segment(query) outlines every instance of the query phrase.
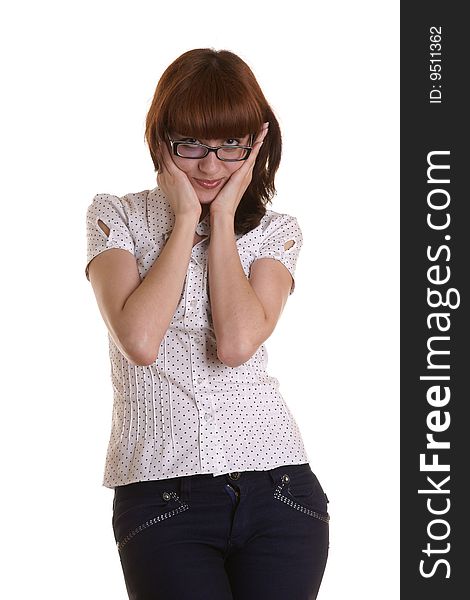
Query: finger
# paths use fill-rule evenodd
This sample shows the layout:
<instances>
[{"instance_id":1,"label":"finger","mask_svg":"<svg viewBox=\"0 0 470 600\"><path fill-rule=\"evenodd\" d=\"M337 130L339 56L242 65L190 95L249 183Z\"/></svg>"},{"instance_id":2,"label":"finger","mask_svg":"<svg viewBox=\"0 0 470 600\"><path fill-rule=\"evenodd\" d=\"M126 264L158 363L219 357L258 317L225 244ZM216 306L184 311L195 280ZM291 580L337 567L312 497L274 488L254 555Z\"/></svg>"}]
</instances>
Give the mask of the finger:
<instances>
[{"instance_id":1,"label":"finger","mask_svg":"<svg viewBox=\"0 0 470 600\"><path fill-rule=\"evenodd\" d=\"M259 148L267 134L269 129L269 123L264 123L263 125L257 134L253 143L252 147L255 148Z\"/></svg>"},{"instance_id":2,"label":"finger","mask_svg":"<svg viewBox=\"0 0 470 600\"><path fill-rule=\"evenodd\" d=\"M164 146L164 142L160 143L156 152L157 159L159 166L159 173L163 173L164 170L168 170L167 167L162 151L162 146Z\"/></svg>"},{"instance_id":3,"label":"finger","mask_svg":"<svg viewBox=\"0 0 470 600\"><path fill-rule=\"evenodd\" d=\"M168 147L166 141L162 141L159 148L160 150L160 155L162 159L164 165L167 171L171 172L172 163L173 163L171 156L169 152Z\"/></svg>"},{"instance_id":4,"label":"finger","mask_svg":"<svg viewBox=\"0 0 470 600\"><path fill-rule=\"evenodd\" d=\"M268 132L269 128L269 122L265 122L267 123L264 123L257 135L256 139L255 140L255 144L262 142L266 136Z\"/></svg>"},{"instance_id":5,"label":"finger","mask_svg":"<svg viewBox=\"0 0 470 600\"><path fill-rule=\"evenodd\" d=\"M168 147L166 143L162 143L162 153L165 163L167 169L171 174L176 176L180 176L183 172L174 161L173 156L170 152Z\"/></svg>"},{"instance_id":6,"label":"finger","mask_svg":"<svg viewBox=\"0 0 470 600\"><path fill-rule=\"evenodd\" d=\"M172 155L171 155L166 141L162 140L159 145L159 152L162 162L165 167L167 171L174 174L176 171L177 167L173 160Z\"/></svg>"},{"instance_id":7,"label":"finger","mask_svg":"<svg viewBox=\"0 0 470 600\"><path fill-rule=\"evenodd\" d=\"M252 145L252 150L249 157L245 162L245 168L249 169L253 168L258 154L266 136L268 132L269 127L269 123L264 123L262 127L258 133L254 142Z\"/></svg>"}]
</instances>

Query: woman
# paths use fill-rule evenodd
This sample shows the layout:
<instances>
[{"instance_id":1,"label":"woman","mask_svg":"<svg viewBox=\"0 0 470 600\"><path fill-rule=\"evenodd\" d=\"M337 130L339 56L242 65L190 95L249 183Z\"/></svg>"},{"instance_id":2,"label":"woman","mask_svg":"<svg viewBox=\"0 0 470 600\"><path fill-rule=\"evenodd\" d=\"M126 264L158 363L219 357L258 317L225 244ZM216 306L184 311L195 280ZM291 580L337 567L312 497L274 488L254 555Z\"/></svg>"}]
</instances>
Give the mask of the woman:
<instances>
[{"instance_id":1,"label":"woman","mask_svg":"<svg viewBox=\"0 0 470 600\"><path fill-rule=\"evenodd\" d=\"M114 489L113 526L129 597L137 599L213 600L316 599L328 554L328 500L310 467L298 427L279 391L279 381L266 373L267 354L263 343L271 334L294 287L293 274L303 238L295 217L265 209L275 192L274 177L281 157L281 135L277 121L249 67L232 52L200 49L186 52L167 68L158 84L146 121L146 138L157 174L158 187L119 198L108 194L96 195L87 212L88 256L87 272L109 334L114 400L112 431L107 454L104 485Z\"/></svg>"}]
</instances>

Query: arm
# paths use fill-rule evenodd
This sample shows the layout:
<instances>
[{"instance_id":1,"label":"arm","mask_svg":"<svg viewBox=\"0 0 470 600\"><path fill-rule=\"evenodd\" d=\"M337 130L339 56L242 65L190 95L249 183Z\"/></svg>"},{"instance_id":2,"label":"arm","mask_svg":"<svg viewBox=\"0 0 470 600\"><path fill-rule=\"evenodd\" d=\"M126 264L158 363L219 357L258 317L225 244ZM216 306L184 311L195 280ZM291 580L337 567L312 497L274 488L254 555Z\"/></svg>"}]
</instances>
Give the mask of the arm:
<instances>
[{"instance_id":1,"label":"arm","mask_svg":"<svg viewBox=\"0 0 470 600\"><path fill-rule=\"evenodd\" d=\"M251 267L250 280L246 278L239 257L233 230L233 217L224 213L211 213L211 239L209 249L209 284L212 315L217 344L219 359L229 366L236 367L248 360L272 333L282 312L292 285L292 278L287 268L277 260L266 258L256 260Z\"/></svg>"},{"instance_id":2,"label":"arm","mask_svg":"<svg viewBox=\"0 0 470 600\"><path fill-rule=\"evenodd\" d=\"M190 258L194 233L198 220L197 214L176 217L174 228L164 248L144 279L140 279L135 258L125 250L113 248L101 253L92 260L89 266L89 276L103 318L114 341L126 358L135 365L151 365L156 359L161 341L167 330L178 305Z\"/></svg>"},{"instance_id":3,"label":"arm","mask_svg":"<svg viewBox=\"0 0 470 600\"><path fill-rule=\"evenodd\" d=\"M94 257L90 263L88 272L102 316L115 343L130 362L139 365L150 365L156 360L161 342L169 326L180 299L190 259L195 232L201 212L201 206L188 178L173 164L166 145L162 143L163 153L159 152L160 169L157 178L157 183L169 200L175 216L174 226L165 246L142 282L141 282L134 256L125 249L111 248ZM131 249L131 241L125 238L130 234L121 220L121 214L108 213L113 224L99 220L98 224L104 234L109 237L111 224L119 229L113 239L118 238L125 248Z\"/></svg>"}]
</instances>

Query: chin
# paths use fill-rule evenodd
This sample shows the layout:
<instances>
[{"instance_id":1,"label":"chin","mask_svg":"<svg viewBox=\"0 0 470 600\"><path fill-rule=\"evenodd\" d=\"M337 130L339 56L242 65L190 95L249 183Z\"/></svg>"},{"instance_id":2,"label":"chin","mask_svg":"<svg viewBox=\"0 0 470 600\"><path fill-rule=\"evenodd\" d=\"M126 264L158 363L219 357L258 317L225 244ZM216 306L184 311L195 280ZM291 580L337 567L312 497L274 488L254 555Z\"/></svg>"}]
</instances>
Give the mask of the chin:
<instances>
[{"instance_id":1,"label":"chin","mask_svg":"<svg viewBox=\"0 0 470 600\"><path fill-rule=\"evenodd\" d=\"M198 191L197 194L199 200L202 205L211 203L216 197L217 196L217 192L202 192L202 193Z\"/></svg>"}]
</instances>

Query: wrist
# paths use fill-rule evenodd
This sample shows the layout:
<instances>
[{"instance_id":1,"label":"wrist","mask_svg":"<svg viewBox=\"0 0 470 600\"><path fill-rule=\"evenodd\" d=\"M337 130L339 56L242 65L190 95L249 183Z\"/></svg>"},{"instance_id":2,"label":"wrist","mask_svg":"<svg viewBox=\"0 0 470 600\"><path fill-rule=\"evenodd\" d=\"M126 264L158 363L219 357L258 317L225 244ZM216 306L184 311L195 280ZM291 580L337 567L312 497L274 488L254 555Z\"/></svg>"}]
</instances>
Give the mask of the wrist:
<instances>
[{"instance_id":1,"label":"wrist","mask_svg":"<svg viewBox=\"0 0 470 600\"><path fill-rule=\"evenodd\" d=\"M211 204L210 216L210 220L211 224L214 223L229 223L234 224L235 212L230 211L229 209L225 209L219 208L212 209L212 205Z\"/></svg>"},{"instance_id":2,"label":"wrist","mask_svg":"<svg viewBox=\"0 0 470 600\"><path fill-rule=\"evenodd\" d=\"M184 229L191 230L195 231L199 221L200 214L194 213L181 213L179 214L175 214L175 219L174 228L179 228Z\"/></svg>"}]
</instances>

